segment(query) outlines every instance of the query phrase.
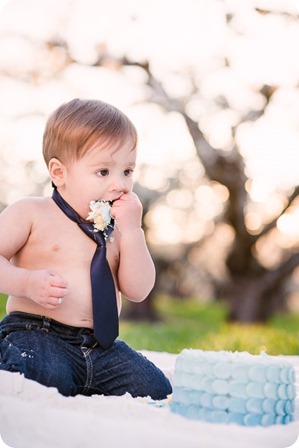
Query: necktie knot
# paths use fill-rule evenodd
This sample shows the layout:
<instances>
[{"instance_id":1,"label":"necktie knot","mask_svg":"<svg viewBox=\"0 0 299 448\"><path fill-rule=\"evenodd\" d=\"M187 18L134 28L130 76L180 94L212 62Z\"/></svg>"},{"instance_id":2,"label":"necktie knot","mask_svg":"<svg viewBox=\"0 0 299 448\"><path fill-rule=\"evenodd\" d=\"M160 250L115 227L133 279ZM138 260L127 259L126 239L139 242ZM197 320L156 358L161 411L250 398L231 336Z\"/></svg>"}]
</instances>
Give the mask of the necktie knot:
<instances>
[{"instance_id":1,"label":"necktie knot","mask_svg":"<svg viewBox=\"0 0 299 448\"><path fill-rule=\"evenodd\" d=\"M95 241L98 246L106 246L106 240L110 235L114 229L114 222L113 218L103 231L95 229L94 225L90 222L84 221L74 209L63 199L59 193L56 188L54 188L52 197L55 202L60 208L68 217L68 218L77 223L77 224L81 229L87 236Z\"/></svg>"}]
</instances>

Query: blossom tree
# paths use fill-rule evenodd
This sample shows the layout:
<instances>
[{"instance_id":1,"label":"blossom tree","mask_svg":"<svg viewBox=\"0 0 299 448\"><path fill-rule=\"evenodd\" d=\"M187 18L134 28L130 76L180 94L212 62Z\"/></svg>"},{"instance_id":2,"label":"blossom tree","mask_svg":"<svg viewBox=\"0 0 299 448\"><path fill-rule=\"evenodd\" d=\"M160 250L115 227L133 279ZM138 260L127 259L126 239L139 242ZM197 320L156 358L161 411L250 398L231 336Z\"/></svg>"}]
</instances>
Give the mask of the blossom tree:
<instances>
[{"instance_id":1,"label":"blossom tree","mask_svg":"<svg viewBox=\"0 0 299 448\"><path fill-rule=\"evenodd\" d=\"M162 291L173 295L223 299L228 303L230 319L243 322L264 321L275 311L286 308L287 299L297 286L299 255L298 169L299 63L297 52L299 33L298 12L291 3L278 0L229 1L157 0L150 2L88 0L88 4L82 0L15 0L7 3L0 17L0 85L1 101L0 166L3 179L0 192L1 208L22 194L49 194L50 188L46 170L39 158L43 126L47 116L59 104L76 96L100 98L118 106L132 118L140 132L141 168L136 171L136 189L144 205L144 225L157 268L157 282L152 297ZM148 316L149 300L140 305Z\"/></svg>"}]
</instances>

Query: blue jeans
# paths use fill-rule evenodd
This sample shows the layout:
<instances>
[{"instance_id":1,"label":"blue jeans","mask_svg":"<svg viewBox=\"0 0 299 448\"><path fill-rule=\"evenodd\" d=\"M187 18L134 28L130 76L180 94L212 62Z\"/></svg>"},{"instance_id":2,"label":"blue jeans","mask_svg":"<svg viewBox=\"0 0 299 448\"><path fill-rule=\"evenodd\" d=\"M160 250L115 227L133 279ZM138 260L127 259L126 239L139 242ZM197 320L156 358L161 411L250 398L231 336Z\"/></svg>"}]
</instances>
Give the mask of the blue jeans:
<instances>
[{"instance_id":1,"label":"blue jeans","mask_svg":"<svg viewBox=\"0 0 299 448\"><path fill-rule=\"evenodd\" d=\"M122 395L128 392L134 397L139 396L149 396L155 400L164 399L172 391L170 383L160 369L142 355L131 348L124 341L116 340L111 347L105 350L100 347L93 335L93 330L86 328L71 327L45 317L19 312L13 312L5 317L0 323L0 370L23 373L25 377L50 387L56 387L61 394L67 396L100 394L109 395Z\"/></svg>"}]
</instances>

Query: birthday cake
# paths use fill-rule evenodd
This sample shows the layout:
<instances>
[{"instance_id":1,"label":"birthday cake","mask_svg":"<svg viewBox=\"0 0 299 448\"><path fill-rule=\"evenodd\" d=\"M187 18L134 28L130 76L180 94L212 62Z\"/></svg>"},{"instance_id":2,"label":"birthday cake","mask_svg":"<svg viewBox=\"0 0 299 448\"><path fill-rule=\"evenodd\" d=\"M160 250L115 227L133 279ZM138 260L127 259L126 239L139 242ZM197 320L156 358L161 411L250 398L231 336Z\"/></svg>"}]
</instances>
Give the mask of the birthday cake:
<instances>
[{"instance_id":1,"label":"birthday cake","mask_svg":"<svg viewBox=\"0 0 299 448\"><path fill-rule=\"evenodd\" d=\"M293 366L287 361L276 358L263 353L259 355L252 355L246 352L208 351L185 349L177 356L173 381L173 392L171 408L173 412L194 420L200 420L213 423L233 423L245 426L267 426L275 424L286 424L294 420L296 390L295 385L295 371Z\"/></svg>"}]
</instances>

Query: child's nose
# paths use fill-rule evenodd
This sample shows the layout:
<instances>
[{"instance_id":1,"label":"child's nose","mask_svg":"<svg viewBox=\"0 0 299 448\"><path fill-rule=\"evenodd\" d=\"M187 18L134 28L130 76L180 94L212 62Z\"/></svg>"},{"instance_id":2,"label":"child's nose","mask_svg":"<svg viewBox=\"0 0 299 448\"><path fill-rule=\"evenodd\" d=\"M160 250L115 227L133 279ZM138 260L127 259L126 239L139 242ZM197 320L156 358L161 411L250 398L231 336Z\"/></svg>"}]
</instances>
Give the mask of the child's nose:
<instances>
[{"instance_id":1,"label":"child's nose","mask_svg":"<svg viewBox=\"0 0 299 448\"><path fill-rule=\"evenodd\" d=\"M125 183L123 179L121 178L114 178L111 184L111 189L114 191L124 192L125 190Z\"/></svg>"}]
</instances>

